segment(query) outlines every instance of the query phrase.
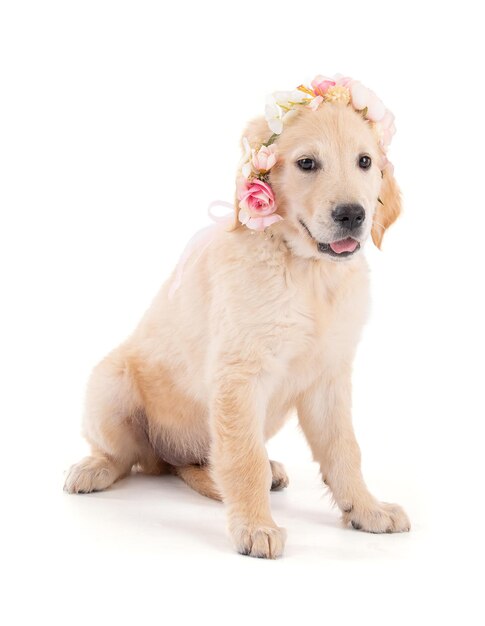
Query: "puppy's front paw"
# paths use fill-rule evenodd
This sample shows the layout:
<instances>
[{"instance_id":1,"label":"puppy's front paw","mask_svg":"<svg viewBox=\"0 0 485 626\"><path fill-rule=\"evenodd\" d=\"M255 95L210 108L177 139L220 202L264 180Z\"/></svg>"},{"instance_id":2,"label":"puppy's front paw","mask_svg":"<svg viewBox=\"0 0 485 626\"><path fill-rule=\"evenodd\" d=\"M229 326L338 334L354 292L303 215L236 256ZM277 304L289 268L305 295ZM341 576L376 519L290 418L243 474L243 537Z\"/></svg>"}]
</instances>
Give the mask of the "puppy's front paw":
<instances>
[{"instance_id":1,"label":"puppy's front paw","mask_svg":"<svg viewBox=\"0 0 485 626\"><path fill-rule=\"evenodd\" d=\"M376 501L373 505L364 507L354 506L348 511L344 511L343 520L345 524L350 524L354 529L374 533L385 533L408 532L410 529L410 521L403 509L399 505L381 502Z\"/></svg>"},{"instance_id":2,"label":"puppy's front paw","mask_svg":"<svg viewBox=\"0 0 485 626\"><path fill-rule=\"evenodd\" d=\"M239 523L237 524L231 524L230 530L233 541L237 550L241 554L261 558L265 558L274 559L282 555L286 538L286 530L276 526Z\"/></svg>"},{"instance_id":3,"label":"puppy's front paw","mask_svg":"<svg viewBox=\"0 0 485 626\"><path fill-rule=\"evenodd\" d=\"M71 467L68 471L64 487L64 490L71 494L80 493L87 493L104 490L112 484L120 474L116 469L114 465L105 458L87 457Z\"/></svg>"}]
</instances>

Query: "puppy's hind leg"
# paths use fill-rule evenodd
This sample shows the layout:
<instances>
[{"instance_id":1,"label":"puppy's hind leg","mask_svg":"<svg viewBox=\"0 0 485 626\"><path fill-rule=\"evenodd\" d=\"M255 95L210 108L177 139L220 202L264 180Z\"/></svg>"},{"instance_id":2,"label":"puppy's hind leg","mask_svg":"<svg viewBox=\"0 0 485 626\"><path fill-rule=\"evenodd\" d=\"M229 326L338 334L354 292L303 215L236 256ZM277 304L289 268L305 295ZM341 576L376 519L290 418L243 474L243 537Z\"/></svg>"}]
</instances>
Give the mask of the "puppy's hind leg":
<instances>
[{"instance_id":1,"label":"puppy's hind leg","mask_svg":"<svg viewBox=\"0 0 485 626\"><path fill-rule=\"evenodd\" d=\"M68 472L64 488L69 493L86 493L103 490L120 478L128 474L135 463L141 462L145 465L155 465L154 451L150 445L144 427L144 416L140 398L126 358L124 358L120 348L103 360L93 371L87 389L85 414L83 426L84 434L92 449L91 455L72 466Z\"/></svg>"},{"instance_id":2,"label":"puppy's hind leg","mask_svg":"<svg viewBox=\"0 0 485 626\"><path fill-rule=\"evenodd\" d=\"M187 465L189 466L177 467L173 467L171 470L172 473L178 476L189 486L200 494L207 497L220 501L223 499L217 488L215 483L212 478L209 467L205 465Z\"/></svg>"},{"instance_id":3,"label":"puppy's hind leg","mask_svg":"<svg viewBox=\"0 0 485 626\"><path fill-rule=\"evenodd\" d=\"M287 475L284 467L281 463L276 461L270 460L270 464L272 473L272 478L271 491L278 491L283 489L287 487L289 483L289 479Z\"/></svg>"},{"instance_id":4,"label":"puppy's hind leg","mask_svg":"<svg viewBox=\"0 0 485 626\"><path fill-rule=\"evenodd\" d=\"M205 465L191 465L182 467L173 467L170 471L181 478L190 487L202 495L216 500L221 501L222 497L211 475L209 466ZM275 491L280 490L288 486L289 480L283 465L278 462L270 460L269 462L271 467L272 477L271 490Z\"/></svg>"}]
</instances>

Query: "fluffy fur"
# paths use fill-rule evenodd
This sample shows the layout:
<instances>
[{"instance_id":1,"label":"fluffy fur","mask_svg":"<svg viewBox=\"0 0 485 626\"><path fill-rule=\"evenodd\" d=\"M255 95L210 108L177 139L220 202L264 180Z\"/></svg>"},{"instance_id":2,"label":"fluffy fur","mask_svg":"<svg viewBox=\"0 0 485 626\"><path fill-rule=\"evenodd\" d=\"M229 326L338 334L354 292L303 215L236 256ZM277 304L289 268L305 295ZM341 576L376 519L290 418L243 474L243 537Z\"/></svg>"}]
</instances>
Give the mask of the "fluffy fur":
<instances>
[{"instance_id":1,"label":"fluffy fur","mask_svg":"<svg viewBox=\"0 0 485 626\"><path fill-rule=\"evenodd\" d=\"M369 493L361 475L360 454L351 423L351 363L367 312L368 270L361 249L348 258L336 258L319 251L317 243L337 240L337 226L330 214L338 203L360 203L367 213L359 239L362 247L370 235L378 246L386 229L400 212L399 190L388 168L381 174L379 145L371 123L343 104L325 104L314 112L303 108L289 123L277 141L278 161L270 174L279 212L285 219L263 233L254 233L236 224L230 232L222 231L200 256L196 254L186 263L181 286L169 300L169 283L165 284L133 334L94 369L88 388L83 431L92 448L92 455L70 468L65 487L69 493L85 493L106 488L137 465L147 472L175 472L200 493L225 501L231 537L239 553L272 558L282 554L286 534L271 517L269 490L286 486L288 482L283 466L267 458L265 443L296 409L304 434L345 522L357 529L378 533L407 531L411 525L401 507L380 502ZM245 133L252 144L267 140L270 133L263 118L251 123ZM317 159L322 168L314 172L302 172L295 162L304 157ZM361 153L370 155L374 163L366 172L357 165Z\"/></svg>"}]
</instances>

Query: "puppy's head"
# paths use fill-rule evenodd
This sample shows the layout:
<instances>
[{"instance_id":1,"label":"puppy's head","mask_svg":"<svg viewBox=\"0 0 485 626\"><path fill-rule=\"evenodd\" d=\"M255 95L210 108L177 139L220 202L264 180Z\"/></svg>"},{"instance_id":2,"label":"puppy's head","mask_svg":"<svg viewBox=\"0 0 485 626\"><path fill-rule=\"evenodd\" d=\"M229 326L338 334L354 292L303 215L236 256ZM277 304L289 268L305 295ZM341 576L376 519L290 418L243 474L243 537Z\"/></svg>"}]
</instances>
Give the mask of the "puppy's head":
<instances>
[{"instance_id":1,"label":"puppy's head","mask_svg":"<svg viewBox=\"0 0 485 626\"><path fill-rule=\"evenodd\" d=\"M379 248L385 231L396 220L400 212L400 194L389 165L384 166L385 160L374 125L351 107L341 103L325 103L316 110L303 107L294 114L276 140L277 162L270 172L268 181L275 195L277 211L284 219L271 227L280 233L295 254L309 258L327 258L339 262L350 258L357 254L370 235ZM250 123L244 135L252 146L267 142L271 133L264 118L257 118Z\"/></svg>"}]
</instances>

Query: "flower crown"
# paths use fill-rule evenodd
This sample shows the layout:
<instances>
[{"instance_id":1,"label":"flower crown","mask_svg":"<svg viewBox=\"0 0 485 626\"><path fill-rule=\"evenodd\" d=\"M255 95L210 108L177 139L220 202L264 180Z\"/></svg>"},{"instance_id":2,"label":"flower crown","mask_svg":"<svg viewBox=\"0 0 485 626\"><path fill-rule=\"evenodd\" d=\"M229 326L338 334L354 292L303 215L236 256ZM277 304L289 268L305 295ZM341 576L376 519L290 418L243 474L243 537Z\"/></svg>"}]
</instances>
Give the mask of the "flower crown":
<instances>
[{"instance_id":1,"label":"flower crown","mask_svg":"<svg viewBox=\"0 0 485 626\"><path fill-rule=\"evenodd\" d=\"M277 208L273 191L268 181L270 171L277 161L277 155L274 143L283 130L284 123L301 107L307 107L314 111L324 102L349 104L366 119L373 123L379 138L379 142L384 158L395 131L394 116L374 93L358 81L339 75L329 78L319 75L311 83L311 88L301 84L296 90L275 92L268 97L265 110L265 117L272 134L266 142L252 147L246 137L243 138L244 155L240 164L241 175L237 179L238 220L252 230L261 231L284 218L276 213Z\"/></svg>"}]
</instances>

